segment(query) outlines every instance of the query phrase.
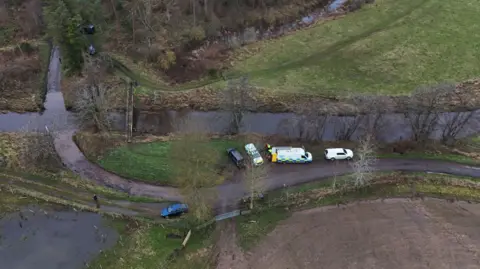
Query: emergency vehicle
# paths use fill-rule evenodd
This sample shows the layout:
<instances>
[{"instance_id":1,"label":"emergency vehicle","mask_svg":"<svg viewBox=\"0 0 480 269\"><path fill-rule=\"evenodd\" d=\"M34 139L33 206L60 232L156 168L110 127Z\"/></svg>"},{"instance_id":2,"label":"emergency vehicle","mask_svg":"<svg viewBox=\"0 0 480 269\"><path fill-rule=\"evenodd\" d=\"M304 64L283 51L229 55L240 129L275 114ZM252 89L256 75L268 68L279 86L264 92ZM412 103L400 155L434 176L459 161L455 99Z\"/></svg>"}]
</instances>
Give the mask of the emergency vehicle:
<instances>
[{"instance_id":1,"label":"emergency vehicle","mask_svg":"<svg viewBox=\"0 0 480 269\"><path fill-rule=\"evenodd\" d=\"M312 163L313 157L311 153L304 150L304 148L292 147L271 147L270 159L272 163Z\"/></svg>"},{"instance_id":2,"label":"emergency vehicle","mask_svg":"<svg viewBox=\"0 0 480 269\"><path fill-rule=\"evenodd\" d=\"M245 149L247 153L251 159L253 164L256 166L263 164L263 159L260 154L252 142L249 144L245 145Z\"/></svg>"}]
</instances>

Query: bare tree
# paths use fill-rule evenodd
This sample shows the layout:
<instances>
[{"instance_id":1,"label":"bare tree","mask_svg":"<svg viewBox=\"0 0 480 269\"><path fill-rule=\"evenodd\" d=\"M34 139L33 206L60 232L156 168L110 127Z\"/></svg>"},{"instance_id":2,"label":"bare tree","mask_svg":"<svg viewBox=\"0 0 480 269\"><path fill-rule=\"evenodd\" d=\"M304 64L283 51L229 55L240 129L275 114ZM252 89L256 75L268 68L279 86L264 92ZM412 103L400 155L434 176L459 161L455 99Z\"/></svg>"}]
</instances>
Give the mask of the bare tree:
<instances>
[{"instance_id":1,"label":"bare tree","mask_svg":"<svg viewBox=\"0 0 480 269\"><path fill-rule=\"evenodd\" d=\"M460 132L473 120L474 111L469 111L444 113L441 115L439 124L441 128L442 132L442 142L446 144L453 144L453 143ZM473 106L474 101L470 98L462 96L453 90L452 94L455 96L454 98L458 106L466 110Z\"/></svg>"},{"instance_id":2,"label":"bare tree","mask_svg":"<svg viewBox=\"0 0 480 269\"><path fill-rule=\"evenodd\" d=\"M353 102L359 111L364 114L361 124L361 128L363 133L368 134L372 136L372 138L378 138L378 136L385 124L384 120L386 115L393 112L394 102L391 97L387 96L369 95L357 95L352 97Z\"/></svg>"},{"instance_id":3,"label":"bare tree","mask_svg":"<svg viewBox=\"0 0 480 269\"><path fill-rule=\"evenodd\" d=\"M360 126L365 122L366 116L361 114L360 115L350 116L341 116L337 117L338 121L335 122L335 127L334 125L336 139L345 141L353 139L352 138L352 137Z\"/></svg>"},{"instance_id":4,"label":"bare tree","mask_svg":"<svg viewBox=\"0 0 480 269\"><path fill-rule=\"evenodd\" d=\"M241 127L243 123L243 119L245 112L253 110L256 106L256 103L252 95L252 88L249 83L247 77L243 77L238 80L230 80L225 90L221 91L220 96L221 109L228 112L228 118L229 126L227 132L230 134L238 134Z\"/></svg>"},{"instance_id":5,"label":"bare tree","mask_svg":"<svg viewBox=\"0 0 480 269\"><path fill-rule=\"evenodd\" d=\"M38 127L33 125L35 123L28 124L22 128L22 136L19 137L19 142L20 148L18 151L18 158L19 156L18 165L22 168L28 170L39 170L56 171L62 167L62 163L55 149L54 141L55 137L54 126L46 127L48 126Z\"/></svg>"},{"instance_id":6,"label":"bare tree","mask_svg":"<svg viewBox=\"0 0 480 269\"><path fill-rule=\"evenodd\" d=\"M211 205L217 193L210 189L204 189L204 187L210 187L222 182L222 178L218 173L217 166L220 156L220 152L209 143L209 137L202 131L201 126L190 125L190 128L182 127L181 129L186 131L178 134L178 139L172 142L170 148L170 163L175 181L185 196L190 207L192 224L198 224L199 221L203 221L208 219L212 216ZM191 123L191 121L185 120L183 124Z\"/></svg>"},{"instance_id":7,"label":"bare tree","mask_svg":"<svg viewBox=\"0 0 480 269\"><path fill-rule=\"evenodd\" d=\"M441 106L441 102L446 94L455 90L455 85L449 84L441 84L437 86L427 87L422 87L415 90L409 98L404 115L408 122L412 130L413 141L421 142L426 141L437 128L442 107Z\"/></svg>"},{"instance_id":8,"label":"bare tree","mask_svg":"<svg viewBox=\"0 0 480 269\"><path fill-rule=\"evenodd\" d=\"M360 142L359 146L356 152L356 160L352 163L353 173L352 177L353 181L354 188L360 188L364 186L369 185L373 177L374 165L377 161L373 141L371 135L366 135Z\"/></svg>"},{"instance_id":9,"label":"bare tree","mask_svg":"<svg viewBox=\"0 0 480 269\"><path fill-rule=\"evenodd\" d=\"M254 209L254 201L258 198L262 196L266 186L266 182L265 181L268 174L268 165L264 164L256 167L252 165L246 170L245 174L245 178L247 182L249 189L249 207L251 210Z\"/></svg>"},{"instance_id":10,"label":"bare tree","mask_svg":"<svg viewBox=\"0 0 480 269\"><path fill-rule=\"evenodd\" d=\"M296 114L289 118L282 120L277 127L277 132L286 136L292 137L296 137L307 140L322 140L324 133L326 124L330 115L322 113L322 111L316 107L311 107L304 107L301 109L296 111Z\"/></svg>"},{"instance_id":11,"label":"bare tree","mask_svg":"<svg viewBox=\"0 0 480 269\"><path fill-rule=\"evenodd\" d=\"M112 105L109 101L109 87L105 84L103 82L107 67L102 58L93 58L89 56L86 56L85 67L84 71L85 75L84 83L80 83L75 91L76 95L74 106L77 119L82 126L89 126L93 125L97 131L105 131L110 129L111 122L109 116L112 109Z\"/></svg>"},{"instance_id":12,"label":"bare tree","mask_svg":"<svg viewBox=\"0 0 480 269\"><path fill-rule=\"evenodd\" d=\"M358 132L367 133L376 137L380 130L383 126L384 122L383 120L385 115L393 110L393 102L389 97L385 97L373 95L363 95L351 94L349 97L355 108L355 115L351 116L339 116L338 122L335 123L335 133L338 140L351 140L354 134Z\"/></svg>"}]
</instances>

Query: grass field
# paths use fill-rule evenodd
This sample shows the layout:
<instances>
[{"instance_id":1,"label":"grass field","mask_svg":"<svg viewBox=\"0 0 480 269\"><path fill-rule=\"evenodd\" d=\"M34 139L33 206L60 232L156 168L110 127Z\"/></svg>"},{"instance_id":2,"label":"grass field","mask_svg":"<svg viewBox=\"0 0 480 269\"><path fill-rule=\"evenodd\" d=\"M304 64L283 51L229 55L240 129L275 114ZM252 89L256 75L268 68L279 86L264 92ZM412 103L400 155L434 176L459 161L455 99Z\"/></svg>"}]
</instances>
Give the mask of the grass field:
<instances>
[{"instance_id":1,"label":"grass field","mask_svg":"<svg viewBox=\"0 0 480 269\"><path fill-rule=\"evenodd\" d=\"M181 141L171 141L167 142L162 142L142 143L119 147L110 151L99 160L99 164L107 170L128 178L137 179L160 184L175 185L174 179L172 175L172 170L170 154L170 148L173 143L181 143ZM228 161L226 155L226 148L233 147L241 148L241 142L234 140L227 140L215 139L208 142L211 147L218 151L219 156L224 157L219 159L219 164L224 163L224 161Z\"/></svg>"},{"instance_id":2,"label":"grass field","mask_svg":"<svg viewBox=\"0 0 480 269\"><path fill-rule=\"evenodd\" d=\"M361 92L392 94L405 94L420 85L429 85L447 81L457 82L478 76L480 72L478 61L480 57L480 26L476 18L480 11L480 6L476 0L401 0L377 0L374 4L366 5L360 10L335 20L321 23L311 28L278 39L257 43L240 50L231 75L248 74L253 84L277 90L310 92L322 94L340 94L350 90Z\"/></svg>"}]
</instances>

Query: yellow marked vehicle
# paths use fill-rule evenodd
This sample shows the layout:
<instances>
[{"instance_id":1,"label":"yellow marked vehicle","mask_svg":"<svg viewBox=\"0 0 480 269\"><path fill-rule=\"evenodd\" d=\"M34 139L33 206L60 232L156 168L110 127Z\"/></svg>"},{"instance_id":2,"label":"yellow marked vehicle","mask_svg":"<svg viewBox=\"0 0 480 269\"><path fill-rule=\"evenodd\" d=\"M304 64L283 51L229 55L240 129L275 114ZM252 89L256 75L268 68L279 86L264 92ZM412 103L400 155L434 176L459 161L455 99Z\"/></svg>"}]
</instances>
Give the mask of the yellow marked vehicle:
<instances>
[{"instance_id":1,"label":"yellow marked vehicle","mask_svg":"<svg viewBox=\"0 0 480 269\"><path fill-rule=\"evenodd\" d=\"M271 162L274 163L311 163L313 159L313 157L311 153L304 150L306 149L303 148L289 147L272 147L271 150Z\"/></svg>"}]
</instances>

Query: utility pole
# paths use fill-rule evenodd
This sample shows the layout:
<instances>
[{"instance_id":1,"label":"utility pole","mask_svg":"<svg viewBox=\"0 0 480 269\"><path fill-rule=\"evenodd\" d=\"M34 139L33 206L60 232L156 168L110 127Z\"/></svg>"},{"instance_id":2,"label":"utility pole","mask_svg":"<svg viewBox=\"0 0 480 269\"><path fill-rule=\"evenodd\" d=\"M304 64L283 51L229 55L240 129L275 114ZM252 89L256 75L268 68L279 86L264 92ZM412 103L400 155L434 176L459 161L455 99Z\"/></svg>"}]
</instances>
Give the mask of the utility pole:
<instances>
[{"instance_id":1,"label":"utility pole","mask_svg":"<svg viewBox=\"0 0 480 269\"><path fill-rule=\"evenodd\" d=\"M129 87L127 91L127 95L126 120L126 126L127 142L130 143L132 142L133 132L133 121L134 101L134 87L137 83L133 81L129 81Z\"/></svg>"}]
</instances>

